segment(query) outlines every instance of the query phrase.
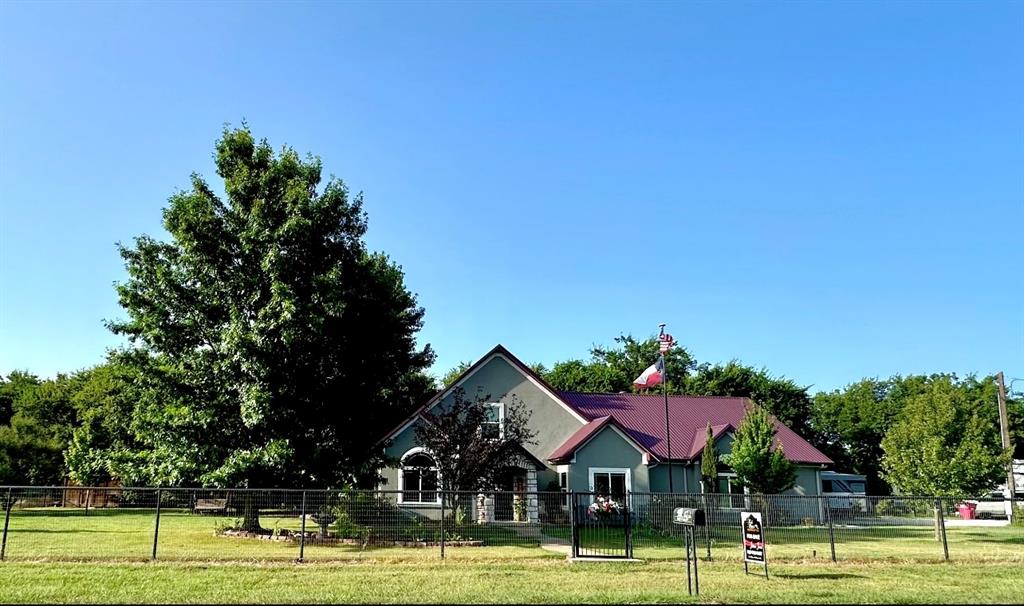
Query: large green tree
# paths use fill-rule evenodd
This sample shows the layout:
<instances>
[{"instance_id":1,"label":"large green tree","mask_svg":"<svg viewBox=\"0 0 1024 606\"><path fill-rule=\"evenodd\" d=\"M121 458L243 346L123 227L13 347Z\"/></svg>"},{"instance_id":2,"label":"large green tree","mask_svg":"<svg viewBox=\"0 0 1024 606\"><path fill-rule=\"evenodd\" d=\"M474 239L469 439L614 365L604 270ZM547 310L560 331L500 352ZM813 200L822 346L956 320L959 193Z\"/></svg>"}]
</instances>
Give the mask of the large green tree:
<instances>
[{"instance_id":1,"label":"large green tree","mask_svg":"<svg viewBox=\"0 0 1024 606\"><path fill-rule=\"evenodd\" d=\"M994 428L999 426L995 379L990 376L979 378L972 376L962 379L950 374L925 375L893 376L887 379L867 378L851 384L840 390L819 393L814 396L813 423L814 433L822 442L821 447L835 460L837 469L864 474L867 479L869 494L888 494L892 489L881 475L882 440L894 425L910 399L929 392L936 381L944 382L961 397L973 402L976 410L985 425ZM1018 459L1024 455L1024 401L1010 397L1008 401L1010 428Z\"/></svg>"},{"instance_id":2,"label":"large green tree","mask_svg":"<svg viewBox=\"0 0 1024 606\"><path fill-rule=\"evenodd\" d=\"M633 381L658 358L658 341L654 336L640 341L630 335L620 335L614 339L614 346L593 346L590 351L591 358L587 361L574 359L556 363L550 370L545 370L543 376L554 387L561 390L585 392L617 392L634 390ZM693 358L685 348L677 346L668 353L666 361L669 393L680 393L685 378L694 366Z\"/></svg>"},{"instance_id":3,"label":"large green tree","mask_svg":"<svg viewBox=\"0 0 1024 606\"><path fill-rule=\"evenodd\" d=\"M119 363L115 355L112 361L78 373L78 385L70 400L76 411L77 422L64 451L64 459L68 477L82 485L96 485L125 475L121 469L136 462L144 445L135 436L132 430L133 415L139 395L132 367Z\"/></svg>"},{"instance_id":4,"label":"large green tree","mask_svg":"<svg viewBox=\"0 0 1024 606\"><path fill-rule=\"evenodd\" d=\"M867 378L847 386L843 389L815 394L813 402L813 424L822 447L836 463L836 469L865 475L868 494L889 494L890 486L881 478L882 440L896 420L910 396L921 393L925 385L925 377L906 377L895 376L888 379Z\"/></svg>"},{"instance_id":5,"label":"large green tree","mask_svg":"<svg viewBox=\"0 0 1024 606\"><path fill-rule=\"evenodd\" d=\"M146 481L163 484L198 483L221 486L325 486L373 479L379 456L375 441L403 417L433 388L433 381L423 371L434 359L430 347L418 348L414 339L422 324L423 310L405 286L402 270L382 254L368 251L363 240L367 225L361 195L352 196L343 182L333 177L322 184L320 159L300 156L287 146L276 153L266 141L256 141L248 127L226 129L216 144L216 174L223 179L224 197L196 173L189 188L172 195L162 215L168 241L142 236L120 249L129 278L116 289L128 319L110 323L111 330L130 339L131 347L120 359L139 375L140 396L132 424L148 452L133 474Z\"/></svg>"},{"instance_id":6,"label":"large green tree","mask_svg":"<svg viewBox=\"0 0 1024 606\"><path fill-rule=\"evenodd\" d=\"M904 493L926 495L977 496L997 485L1004 476L1006 463L1012 452L1002 450L997 428L984 408L987 403L982 386L969 385L965 388L948 375L930 379L923 392L909 398L900 414L881 442L883 454L881 464L884 477L893 487Z\"/></svg>"},{"instance_id":7,"label":"large green tree","mask_svg":"<svg viewBox=\"0 0 1024 606\"><path fill-rule=\"evenodd\" d=\"M817 441L811 426L811 399L805 386L799 386L792 380L771 374L767 369L748 366L734 360L724 364L700 364L686 380L683 387L686 394L698 395L748 397L799 434L813 442Z\"/></svg>"},{"instance_id":8,"label":"large green tree","mask_svg":"<svg viewBox=\"0 0 1024 606\"><path fill-rule=\"evenodd\" d=\"M76 423L75 411L71 401L76 382L76 377L62 374L53 379L42 381L27 372L14 371L0 385L0 396L7 422L0 424L0 484L18 484L51 485L61 484L64 477L62 452Z\"/></svg>"},{"instance_id":9,"label":"large green tree","mask_svg":"<svg viewBox=\"0 0 1024 606\"><path fill-rule=\"evenodd\" d=\"M756 405L748 407L744 417L735 433L729 454L722 456L722 460L736 473L739 484L758 494L772 494L784 492L795 484L796 476L795 464L785 457L782 445L776 436L777 432L772 416L764 409Z\"/></svg>"}]
</instances>

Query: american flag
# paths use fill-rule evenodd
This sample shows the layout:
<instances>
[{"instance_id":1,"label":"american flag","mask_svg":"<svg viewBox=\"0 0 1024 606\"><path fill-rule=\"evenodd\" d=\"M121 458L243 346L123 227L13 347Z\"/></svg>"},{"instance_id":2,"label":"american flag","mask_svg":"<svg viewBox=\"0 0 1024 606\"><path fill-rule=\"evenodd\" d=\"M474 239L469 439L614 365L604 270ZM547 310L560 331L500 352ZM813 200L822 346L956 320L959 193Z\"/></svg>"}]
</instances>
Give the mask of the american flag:
<instances>
[{"instance_id":1,"label":"american flag","mask_svg":"<svg viewBox=\"0 0 1024 606\"><path fill-rule=\"evenodd\" d=\"M664 333L659 336L659 351L662 355L667 352L673 347L675 343L671 334Z\"/></svg>"}]
</instances>

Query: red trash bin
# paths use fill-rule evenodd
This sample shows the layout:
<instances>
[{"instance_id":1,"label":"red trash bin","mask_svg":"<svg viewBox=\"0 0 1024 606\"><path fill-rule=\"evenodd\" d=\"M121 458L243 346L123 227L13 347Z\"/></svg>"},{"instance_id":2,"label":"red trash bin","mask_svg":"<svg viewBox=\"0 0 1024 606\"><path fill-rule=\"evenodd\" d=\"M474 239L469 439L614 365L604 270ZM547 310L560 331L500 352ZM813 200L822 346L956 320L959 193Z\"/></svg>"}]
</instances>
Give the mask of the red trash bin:
<instances>
[{"instance_id":1,"label":"red trash bin","mask_svg":"<svg viewBox=\"0 0 1024 606\"><path fill-rule=\"evenodd\" d=\"M977 504L965 502L966 503L961 503L958 507L959 514L962 520L971 520L975 519L975 515Z\"/></svg>"}]
</instances>

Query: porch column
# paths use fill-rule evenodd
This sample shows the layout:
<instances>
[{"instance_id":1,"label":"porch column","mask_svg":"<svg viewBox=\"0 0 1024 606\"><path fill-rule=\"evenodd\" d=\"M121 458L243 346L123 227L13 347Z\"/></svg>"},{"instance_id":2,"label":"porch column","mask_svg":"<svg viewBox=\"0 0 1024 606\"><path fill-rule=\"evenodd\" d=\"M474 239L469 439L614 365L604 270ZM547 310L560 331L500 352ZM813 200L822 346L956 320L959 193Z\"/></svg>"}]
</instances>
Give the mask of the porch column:
<instances>
[{"instance_id":1,"label":"porch column","mask_svg":"<svg viewBox=\"0 0 1024 606\"><path fill-rule=\"evenodd\" d=\"M489 523L494 521L494 494L489 494L479 493L476 500L477 504L477 523L482 524Z\"/></svg>"},{"instance_id":2,"label":"porch column","mask_svg":"<svg viewBox=\"0 0 1024 606\"><path fill-rule=\"evenodd\" d=\"M527 520L532 523L539 522L539 514L537 488L537 477L536 470L531 467L527 469L526 480Z\"/></svg>"}]
</instances>

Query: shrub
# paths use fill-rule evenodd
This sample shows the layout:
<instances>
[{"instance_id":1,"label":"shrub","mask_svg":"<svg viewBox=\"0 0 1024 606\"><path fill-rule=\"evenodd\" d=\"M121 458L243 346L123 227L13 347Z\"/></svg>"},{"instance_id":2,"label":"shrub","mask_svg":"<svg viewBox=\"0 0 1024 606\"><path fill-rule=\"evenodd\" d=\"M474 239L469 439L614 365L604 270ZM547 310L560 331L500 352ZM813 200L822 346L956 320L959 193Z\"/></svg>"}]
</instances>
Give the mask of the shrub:
<instances>
[{"instance_id":1,"label":"shrub","mask_svg":"<svg viewBox=\"0 0 1024 606\"><path fill-rule=\"evenodd\" d=\"M875 512L880 516L907 517L928 517L932 515L933 506L931 502L925 499L902 499L894 498L879 500L875 507Z\"/></svg>"},{"instance_id":2,"label":"shrub","mask_svg":"<svg viewBox=\"0 0 1024 606\"><path fill-rule=\"evenodd\" d=\"M1011 525L1015 527L1024 527L1024 505L1016 505L1013 509L1013 514L1012 518Z\"/></svg>"},{"instance_id":3,"label":"shrub","mask_svg":"<svg viewBox=\"0 0 1024 606\"><path fill-rule=\"evenodd\" d=\"M225 533L226 531L241 528L242 524L242 518L237 518L235 519L219 519L214 524L214 532L219 535Z\"/></svg>"},{"instance_id":4,"label":"shrub","mask_svg":"<svg viewBox=\"0 0 1024 606\"><path fill-rule=\"evenodd\" d=\"M360 525L353 523L347 511L339 507L335 514L335 519L332 525L333 531L336 537L343 538L361 538L364 534L364 529Z\"/></svg>"}]
</instances>

